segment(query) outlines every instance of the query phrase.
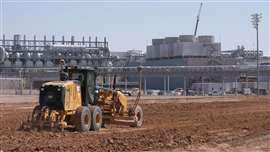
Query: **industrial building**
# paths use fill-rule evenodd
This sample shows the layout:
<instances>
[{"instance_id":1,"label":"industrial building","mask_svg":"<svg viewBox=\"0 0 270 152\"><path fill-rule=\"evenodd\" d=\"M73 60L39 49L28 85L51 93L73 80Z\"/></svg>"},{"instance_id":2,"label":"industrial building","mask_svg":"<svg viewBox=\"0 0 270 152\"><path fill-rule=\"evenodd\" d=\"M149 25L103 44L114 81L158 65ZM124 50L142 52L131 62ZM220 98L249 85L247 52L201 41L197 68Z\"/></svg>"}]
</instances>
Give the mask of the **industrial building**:
<instances>
[{"instance_id":1,"label":"industrial building","mask_svg":"<svg viewBox=\"0 0 270 152\"><path fill-rule=\"evenodd\" d=\"M49 41L46 36L41 40L36 38L28 39L24 36L16 35L11 39L7 39L4 35L0 42L0 78L0 88L11 88L16 84L16 88L38 88L41 83L45 81L58 79L57 69L59 68L59 60L64 59L67 65L87 66L98 67L112 67L111 72L99 70L99 73L105 77L107 85L111 83L113 75L117 74L123 75L118 80L122 88L129 89L138 87L138 75L135 71L137 66L143 66L144 68L142 85L145 91L150 89L160 90L165 93L169 93L172 90L179 88L185 89L185 94L209 94L215 90L222 90L222 94L233 92L238 92L247 87L254 91L256 87L256 52L251 50L247 50L243 47L238 47L234 50L221 51L221 42L216 42L214 36L206 35L196 37L192 35L181 35L178 37L167 37L163 39L153 39L151 44L146 47L146 55L139 50L131 50L123 52L110 52L106 38L100 42L96 37L93 41L90 37L86 40L84 36L79 42L73 35L70 40L65 40L65 36L60 40L56 40L54 35ZM259 88L269 92L270 84L270 58L262 55L264 54L260 50L260 81ZM6 83L7 81L16 81L16 83ZM21 80L22 82L17 84Z\"/></svg>"},{"instance_id":2,"label":"industrial building","mask_svg":"<svg viewBox=\"0 0 270 152\"><path fill-rule=\"evenodd\" d=\"M165 59L170 58L207 58L211 56L214 57L219 56L221 52L221 43L217 42L215 42L214 37L215 36L205 35L196 37L192 35L181 35L178 37L167 37L163 39L153 39L152 41L152 45L147 46L146 58L149 60Z\"/></svg>"},{"instance_id":3,"label":"industrial building","mask_svg":"<svg viewBox=\"0 0 270 152\"><path fill-rule=\"evenodd\" d=\"M224 85L221 90L225 92L229 92L238 88L237 90L241 91L248 85L243 85L240 83L251 83L250 87L254 90L256 79L250 79L246 81L242 81L243 77L247 78L256 77L256 51L246 50L243 46L239 46L234 50L221 51L221 42L215 42L214 37L209 35L196 37L192 35L181 35L178 37L167 37L163 39L153 39L151 44L146 47L147 52L144 59L136 60L127 64L127 66L136 66L140 65L150 67L162 67L165 72L158 74L150 74L144 77L145 89L153 89L166 91L173 90L177 88L187 88L195 91L199 94L207 94L212 90L203 89L205 84L218 84L218 86ZM196 71L179 74L167 74L166 67L182 67L186 67L192 70L193 68L200 67L210 71L206 73L201 69ZM269 76L261 66L261 75L259 79L262 83L259 85L261 89L269 90ZM270 57L263 56L262 50L260 53L260 65L270 65ZM227 67L239 67L238 71L234 74L227 71ZM217 67L222 69L223 66L224 71L212 71L210 67ZM129 80L134 82L137 80L130 75ZM201 84L196 87L192 87L196 84ZM200 89L194 89L200 86Z\"/></svg>"},{"instance_id":4,"label":"industrial building","mask_svg":"<svg viewBox=\"0 0 270 152\"><path fill-rule=\"evenodd\" d=\"M57 40L53 35L50 40L45 35L42 39L38 39L35 35L31 40L24 35L15 34L12 39L7 39L4 34L3 37L0 41L1 53L0 67L5 67L30 68L34 67L39 68L45 68L58 66L58 62L60 59L64 59L68 65L94 66L107 66L110 60L110 56L108 47L108 43L105 37L103 41L99 41L97 37L93 40L89 36L88 39L82 36L82 40L75 40L75 36L71 36L70 40L66 40L64 36L61 37L61 40Z\"/></svg>"}]
</instances>

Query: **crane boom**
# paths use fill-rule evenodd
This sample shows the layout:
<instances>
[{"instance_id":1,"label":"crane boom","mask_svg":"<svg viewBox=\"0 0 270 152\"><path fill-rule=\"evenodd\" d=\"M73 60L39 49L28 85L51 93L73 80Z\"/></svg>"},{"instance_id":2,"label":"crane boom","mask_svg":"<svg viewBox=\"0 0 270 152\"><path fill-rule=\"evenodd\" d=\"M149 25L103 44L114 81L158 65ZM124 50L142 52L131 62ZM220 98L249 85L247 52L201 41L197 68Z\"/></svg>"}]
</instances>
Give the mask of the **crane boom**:
<instances>
[{"instance_id":1,"label":"crane boom","mask_svg":"<svg viewBox=\"0 0 270 152\"><path fill-rule=\"evenodd\" d=\"M197 16L196 24L194 34L195 37L197 33L198 24L199 24L200 15L203 3L201 1L199 9Z\"/></svg>"}]
</instances>

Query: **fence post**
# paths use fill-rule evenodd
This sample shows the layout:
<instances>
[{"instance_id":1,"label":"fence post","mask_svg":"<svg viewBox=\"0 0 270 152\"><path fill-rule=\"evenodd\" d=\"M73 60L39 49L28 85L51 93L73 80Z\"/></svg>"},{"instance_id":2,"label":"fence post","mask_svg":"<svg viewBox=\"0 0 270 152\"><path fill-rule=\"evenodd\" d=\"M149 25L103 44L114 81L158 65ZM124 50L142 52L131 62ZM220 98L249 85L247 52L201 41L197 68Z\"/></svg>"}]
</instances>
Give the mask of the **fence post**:
<instances>
[{"instance_id":1,"label":"fence post","mask_svg":"<svg viewBox=\"0 0 270 152\"><path fill-rule=\"evenodd\" d=\"M29 95L32 95L32 79L29 79L30 88Z\"/></svg>"}]
</instances>

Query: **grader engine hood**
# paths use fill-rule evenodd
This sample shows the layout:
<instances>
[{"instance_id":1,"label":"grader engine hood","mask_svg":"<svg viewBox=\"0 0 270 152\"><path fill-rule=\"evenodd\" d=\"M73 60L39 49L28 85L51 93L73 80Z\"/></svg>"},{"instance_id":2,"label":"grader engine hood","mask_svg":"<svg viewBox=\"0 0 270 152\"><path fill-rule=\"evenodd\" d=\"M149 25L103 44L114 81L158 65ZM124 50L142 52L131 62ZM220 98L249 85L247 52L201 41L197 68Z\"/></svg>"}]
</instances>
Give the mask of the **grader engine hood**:
<instances>
[{"instance_id":1,"label":"grader engine hood","mask_svg":"<svg viewBox=\"0 0 270 152\"><path fill-rule=\"evenodd\" d=\"M81 94L79 82L75 81L55 81L51 82L48 82L42 85L40 89L40 94L39 101L41 106L47 106L51 109L62 110L68 111L69 110L73 110L80 106L81 106Z\"/></svg>"}]
</instances>

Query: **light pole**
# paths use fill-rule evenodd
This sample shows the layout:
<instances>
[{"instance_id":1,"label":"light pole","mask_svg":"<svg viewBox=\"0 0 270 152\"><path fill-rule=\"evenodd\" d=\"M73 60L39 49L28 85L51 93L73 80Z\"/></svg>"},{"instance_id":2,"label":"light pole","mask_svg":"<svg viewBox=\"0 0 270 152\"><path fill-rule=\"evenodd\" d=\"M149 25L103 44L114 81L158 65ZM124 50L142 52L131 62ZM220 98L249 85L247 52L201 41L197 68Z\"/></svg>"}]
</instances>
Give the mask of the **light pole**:
<instances>
[{"instance_id":1,"label":"light pole","mask_svg":"<svg viewBox=\"0 0 270 152\"><path fill-rule=\"evenodd\" d=\"M262 13L259 14L257 13L253 14L251 16L251 21L253 25L253 26L256 30L257 44L257 96L259 96L259 44L258 35L258 31L259 23L262 17Z\"/></svg>"}]
</instances>

